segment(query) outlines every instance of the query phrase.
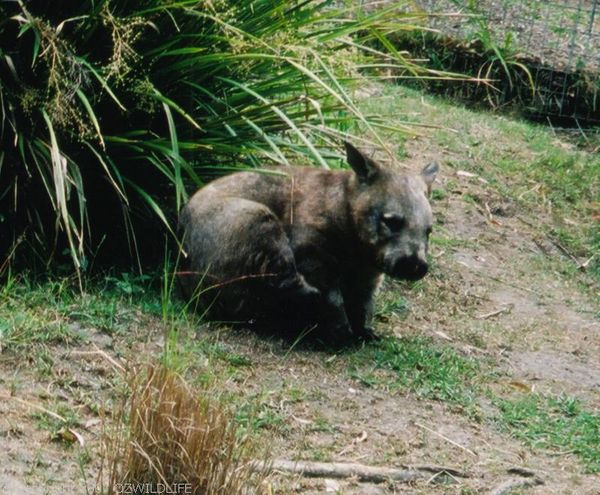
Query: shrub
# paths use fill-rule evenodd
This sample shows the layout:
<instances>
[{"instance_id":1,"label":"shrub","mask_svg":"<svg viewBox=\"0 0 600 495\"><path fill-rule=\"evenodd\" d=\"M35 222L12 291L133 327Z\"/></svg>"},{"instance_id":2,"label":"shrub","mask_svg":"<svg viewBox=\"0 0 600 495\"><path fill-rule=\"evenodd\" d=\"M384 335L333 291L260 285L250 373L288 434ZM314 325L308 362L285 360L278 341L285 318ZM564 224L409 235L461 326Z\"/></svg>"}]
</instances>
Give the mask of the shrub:
<instances>
[{"instance_id":1,"label":"shrub","mask_svg":"<svg viewBox=\"0 0 600 495\"><path fill-rule=\"evenodd\" d=\"M409 17L391 6L369 13L355 6L320 0L140 0L125 2L112 0L20 1L0 3L0 221L4 232L0 244L4 258L17 252L29 253L39 260L71 258L79 270L100 254L112 261L130 259L134 253L164 253L156 232L172 232L173 218L186 199L186 189L197 186L208 177L236 168L303 159L325 166L337 157L334 150L340 135L356 122L375 139L377 122L361 114L352 101L346 82L357 77L357 63L375 70L383 65L415 73L412 63L394 50L388 56L364 46L372 39L383 41ZM386 57L366 64L367 57Z\"/></svg>"}]
</instances>

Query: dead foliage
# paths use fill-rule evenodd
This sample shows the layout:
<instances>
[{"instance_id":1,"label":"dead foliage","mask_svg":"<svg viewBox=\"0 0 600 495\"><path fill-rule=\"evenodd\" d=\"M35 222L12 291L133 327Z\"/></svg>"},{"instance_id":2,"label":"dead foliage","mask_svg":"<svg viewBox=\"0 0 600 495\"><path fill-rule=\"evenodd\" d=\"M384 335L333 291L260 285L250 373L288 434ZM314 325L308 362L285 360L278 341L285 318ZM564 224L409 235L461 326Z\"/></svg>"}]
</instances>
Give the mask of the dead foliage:
<instances>
[{"instance_id":1,"label":"dead foliage","mask_svg":"<svg viewBox=\"0 0 600 495\"><path fill-rule=\"evenodd\" d=\"M172 493L186 493L208 495L260 494L264 475L253 470L247 460L250 449L248 438L240 434L229 410L217 399L211 398L207 389L196 393L180 375L162 365L155 365L134 373L129 382L130 396L118 409L105 433L103 463L98 480L101 493L108 495L126 492L142 485L155 489L170 489Z\"/></svg>"}]
</instances>

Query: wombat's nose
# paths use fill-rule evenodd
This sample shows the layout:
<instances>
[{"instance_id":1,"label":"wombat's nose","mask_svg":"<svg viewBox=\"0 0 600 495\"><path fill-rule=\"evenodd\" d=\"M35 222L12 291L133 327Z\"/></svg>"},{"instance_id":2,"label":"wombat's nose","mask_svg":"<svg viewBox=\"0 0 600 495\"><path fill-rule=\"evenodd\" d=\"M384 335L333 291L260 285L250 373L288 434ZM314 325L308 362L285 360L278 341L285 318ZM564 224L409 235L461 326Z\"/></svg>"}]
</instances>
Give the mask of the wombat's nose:
<instances>
[{"instance_id":1,"label":"wombat's nose","mask_svg":"<svg viewBox=\"0 0 600 495\"><path fill-rule=\"evenodd\" d=\"M415 255L412 256L399 258L394 265L393 273L391 275L396 278L400 278L414 281L422 278L428 273L428 263L424 260Z\"/></svg>"}]
</instances>

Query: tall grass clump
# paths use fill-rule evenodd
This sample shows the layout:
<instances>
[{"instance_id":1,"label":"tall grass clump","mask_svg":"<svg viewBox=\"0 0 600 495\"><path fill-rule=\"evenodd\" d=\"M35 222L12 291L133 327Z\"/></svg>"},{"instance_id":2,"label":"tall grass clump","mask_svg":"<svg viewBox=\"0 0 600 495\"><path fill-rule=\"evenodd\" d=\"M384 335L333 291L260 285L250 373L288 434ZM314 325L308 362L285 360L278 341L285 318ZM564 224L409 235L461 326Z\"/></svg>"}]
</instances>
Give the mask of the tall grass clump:
<instances>
[{"instance_id":1,"label":"tall grass clump","mask_svg":"<svg viewBox=\"0 0 600 495\"><path fill-rule=\"evenodd\" d=\"M104 453L96 491L107 495L138 492L151 493L189 493L207 495L235 495L260 493L265 474L255 468L249 458L250 448L247 438L239 434L237 425L225 406L207 395L198 396L176 372L160 364L133 373L129 381L130 396L122 407L117 407L115 416L105 432Z\"/></svg>"},{"instance_id":2,"label":"tall grass clump","mask_svg":"<svg viewBox=\"0 0 600 495\"><path fill-rule=\"evenodd\" d=\"M165 251L161 233L172 233L175 215L187 198L187 193L211 176L237 168L304 161L326 166L338 157L334 150L340 137L359 123L361 139L376 139L380 121L360 113L352 99L352 82L386 67L416 75L417 68L385 40L398 29L414 29L414 15L403 13L394 5L364 13L357 2L335 2L327 0L133 0L87 0L55 2L18 0L0 4L0 262L19 252L39 261L73 262L78 270L86 270L93 260L104 257L112 262L135 259L138 253L160 255ZM372 48L374 40L391 49L385 54Z\"/></svg>"}]
</instances>

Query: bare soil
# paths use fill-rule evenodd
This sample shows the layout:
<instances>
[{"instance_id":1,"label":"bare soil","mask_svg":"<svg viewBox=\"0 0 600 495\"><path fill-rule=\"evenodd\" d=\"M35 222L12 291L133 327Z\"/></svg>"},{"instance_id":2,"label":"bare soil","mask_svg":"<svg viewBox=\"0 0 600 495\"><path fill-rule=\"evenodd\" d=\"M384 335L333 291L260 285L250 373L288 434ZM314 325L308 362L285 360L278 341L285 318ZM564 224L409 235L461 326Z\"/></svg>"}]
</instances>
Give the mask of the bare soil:
<instances>
[{"instance_id":1,"label":"bare soil","mask_svg":"<svg viewBox=\"0 0 600 495\"><path fill-rule=\"evenodd\" d=\"M435 477L412 484L367 484L352 480L307 479L296 475L275 474L272 479L272 493L417 494L458 494L489 493L504 481L522 478L508 470L519 467L534 471L545 484L525 489L528 494L600 495L600 475L587 473L574 453L534 450L503 431L488 416L476 422L455 406L418 398L409 392L363 385L348 373L348 350L334 353L299 347L249 332L201 328L197 337L214 339L228 351L247 357L252 365L235 369L222 387L229 393L263 398L264 412L281 420L264 423L259 442L275 458L353 462L377 466L441 465L465 470L471 477L451 479L442 484ZM585 280L577 273L567 276L558 269L570 261L535 228L543 219L540 212L523 211L480 178L444 164L439 187L450 192L433 203L438 226L451 233L456 242L432 247L434 268L420 289L405 291L411 310L407 318L392 318L378 322L377 331L389 335L424 335L456 348L460 353L494 363L498 377L490 387L518 396L533 391L572 394L585 400L587 408L600 412L600 322L595 315L600 309L585 287ZM160 323L141 315L125 334L107 335L96 329L82 327L85 341L74 346L49 346L43 353L6 351L0 355L0 494L48 494L85 493L85 486L93 488L98 467L101 410L110 407L121 378L115 366L157 358L164 345ZM429 138L422 137L409 142L407 164L417 169L432 158L449 165L457 156ZM83 439L84 447L65 432L53 436L35 414L46 410L72 412L77 416L72 427ZM480 407L485 411L493 407L483 398Z\"/></svg>"}]
</instances>

